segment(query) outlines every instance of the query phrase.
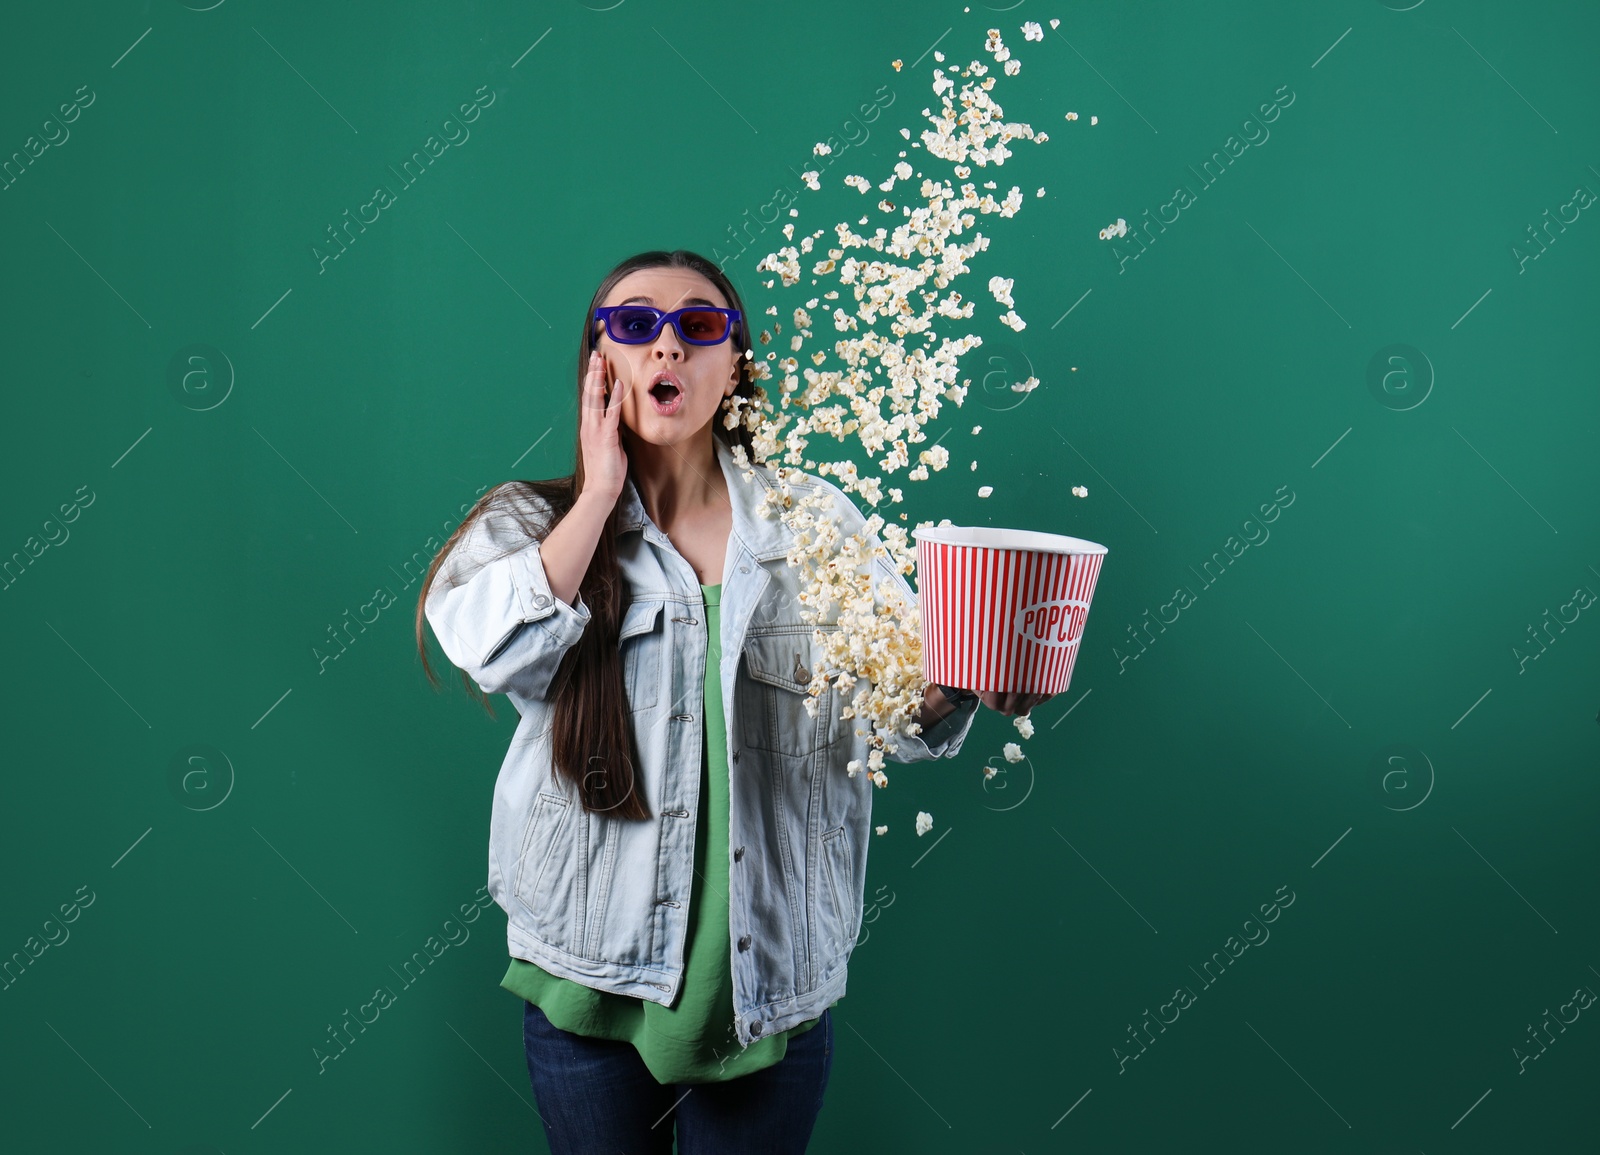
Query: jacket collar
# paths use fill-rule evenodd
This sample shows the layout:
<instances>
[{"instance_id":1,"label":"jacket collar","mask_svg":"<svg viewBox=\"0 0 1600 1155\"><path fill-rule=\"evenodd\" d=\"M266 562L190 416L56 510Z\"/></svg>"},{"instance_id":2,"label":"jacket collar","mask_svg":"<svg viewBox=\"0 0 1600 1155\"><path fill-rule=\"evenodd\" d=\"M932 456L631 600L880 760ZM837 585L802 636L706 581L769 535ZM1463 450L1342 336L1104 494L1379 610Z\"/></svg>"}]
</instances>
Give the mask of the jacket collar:
<instances>
[{"instance_id":1,"label":"jacket collar","mask_svg":"<svg viewBox=\"0 0 1600 1155\"><path fill-rule=\"evenodd\" d=\"M726 444L713 434L712 439L717 459L726 479L733 516L733 533L756 561L766 561L787 556L792 544L790 533L779 518L766 518L758 512L765 494L780 487L770 465L752 463L754 477L747 481ZM630 472L625 481L619 505L616 534L643 530L648 526L657 535L665 537L649 518L644 509ZM790 491L803 495L813 492L817 484L803 476L789 480Z\"/></svg>"}]
</instances>

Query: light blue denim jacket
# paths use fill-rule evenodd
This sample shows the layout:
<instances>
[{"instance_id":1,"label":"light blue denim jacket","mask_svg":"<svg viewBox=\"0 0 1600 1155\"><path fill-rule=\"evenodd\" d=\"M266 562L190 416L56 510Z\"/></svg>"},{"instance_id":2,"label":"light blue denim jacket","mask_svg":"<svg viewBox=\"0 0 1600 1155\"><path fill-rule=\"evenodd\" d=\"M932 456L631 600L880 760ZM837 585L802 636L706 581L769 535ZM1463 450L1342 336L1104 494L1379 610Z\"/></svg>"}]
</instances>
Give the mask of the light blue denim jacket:
<instances>
[{"instance_id":1,"label":"light blue denim jacket","mask_svg":"<svg viewBox=\"0 0 1600 1155\"><path fill-rule=\"evenodd\" d=\"M487 886L508 917L509 953L590 987L671 1005L683 980L700 778L707 643L699 576L644 511L630 476L621 495L616 548L631 599L618 638L641 764L635 777L654 818L629 821L583 811L575 789L552 769L550 684L557 665L591 618L580 594L570 606L552 595L537 542L491 506L443 562L423 607L441 649L487 693L505 693L522 716L494 786ZM723 442L713 439L733 508L721 594L722 692L730 779L730 949L736 1030L741 1046L814 1018L845 993L847 963L860 932L874 788L865 769L850 777L847 762L867 759L866 721L839 718L843 696L830 684L812 718L803 707L816 643L798 615L799 572L786 562L793 536L781 520L758 514L761 495L779 484L767 465L748 482ZM920 736L901 734L892 761L904 763L957 756L978 708L970 701ZM844 492L821 477L790 470L787 480L795 500L821 490L832 493L842 533L855 533L865 520ZM873 586L887 576L913 606L916 594L886 558L876 560ZM527 496L522 507L542 516L547 507Z\"/></svg>"}]
</instances>

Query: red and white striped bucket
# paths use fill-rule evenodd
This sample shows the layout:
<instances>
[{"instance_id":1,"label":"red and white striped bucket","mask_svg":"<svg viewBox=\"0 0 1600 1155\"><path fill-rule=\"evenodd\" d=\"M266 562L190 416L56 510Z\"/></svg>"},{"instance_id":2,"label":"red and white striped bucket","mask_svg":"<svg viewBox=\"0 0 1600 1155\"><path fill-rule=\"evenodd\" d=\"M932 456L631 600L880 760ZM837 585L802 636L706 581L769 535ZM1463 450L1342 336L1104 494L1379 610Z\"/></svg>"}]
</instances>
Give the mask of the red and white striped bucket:
<instances>
[{"instance_id":1,"label":"red and white striped bucket","mask_svg":"<svg viewBox=\"0 0 1600 1155\"><path fill-rule=\"evenodd\" d=\"M924 680L957 688L1001 693L1056 694L1068 688L1097 577L1108 547L1073 537L1032 531L976 527L942 526L915 529Z\"/></svg>"}]
</instances>

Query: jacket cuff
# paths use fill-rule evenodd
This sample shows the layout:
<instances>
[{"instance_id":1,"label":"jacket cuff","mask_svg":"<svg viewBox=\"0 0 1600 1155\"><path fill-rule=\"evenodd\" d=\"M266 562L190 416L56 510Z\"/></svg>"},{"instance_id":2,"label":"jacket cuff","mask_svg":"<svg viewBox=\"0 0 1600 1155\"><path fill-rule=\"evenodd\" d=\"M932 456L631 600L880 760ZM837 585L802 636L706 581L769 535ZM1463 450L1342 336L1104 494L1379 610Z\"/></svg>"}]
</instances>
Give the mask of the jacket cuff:
<instances>
[{"instance_id":1,"label":"jacket cuff","mask_svg":"<svg viewBox=\"0 0 1600 1155\"><path fill-rule=\"evenodd\" d=\"M591 617L591 612L580 593L575 593L572 605L562 601L553 594L540 554L539 543L535 542L511 556L513 581L522 610L522 623L539 625L553 641L564 649L578 641Z\"/></svg>"},{"instance_id":2,"label":"jacket cuff","mask_svg":"<svg viewBox=\"0 0 1600 1155\"><path fill-rule=\"evenodd\" d=\"M948 713L931 727L925 727L920 737L931 750L942 750L957 733L964 737L981 704L980 699L972 698L960 702Z\"/></svg>"},{"instance_id":3,"label":"jacket cuff","mask_svg":"<svg viewBox=\"0 0 1600 1155\"><path fill-rule=\"evenodd\" d=\"M890 757L890 761L907 762L953 757L958 754L972 725L981 702L975 698L959 704L947 715L931 726L925 726L919 735L900 733L896 739L900 749Z\"/></svg>"}]
</instances>

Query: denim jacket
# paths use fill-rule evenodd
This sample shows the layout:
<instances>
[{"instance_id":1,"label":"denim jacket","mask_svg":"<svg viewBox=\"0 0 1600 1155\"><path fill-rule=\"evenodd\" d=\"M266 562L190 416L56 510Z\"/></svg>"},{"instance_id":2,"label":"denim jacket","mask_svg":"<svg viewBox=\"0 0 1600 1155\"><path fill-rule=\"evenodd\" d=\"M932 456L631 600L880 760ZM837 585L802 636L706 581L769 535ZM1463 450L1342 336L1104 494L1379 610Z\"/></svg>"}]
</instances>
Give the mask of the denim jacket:
<instances>
[{"instance_id":1,"label":"denim jacket","mask_svg":"<svg viewBox=\"0 0 1600 1155\"><path fill-rule=\"evenodd\" d=\"M630 599L618 639L640 761L634 778L654 818L628 821L583 811L575 789L553 769L549 688L558 664L591 617L579 593L571 606L552 595L537 541L491 505L442 565L423 607L442 650L487 693L506 693L521 716L492 797L488 889L507 915L510 953L593 988L671 1005L683 979L701 765L707 644L699 576L645 512L630 476L620 498L616 549ZM830 684L812 718L803 707L814 654L813 628L798 617L799 572L786 561L794 538L782 521L758 513L762 493L779 485L769 466L753 465L756 480L748 482L721 439L713 438L733 508L721 594L721 679L726 732L709 738L726 743L730 773L730 959L740 1046L816 1017L845 993L847 964L861 927L874 786L865 769L850 777L846 763L867 760L866 720L838 718L845 697ZM969 700L920 736L901 734L891 760L904 763L957 756L978 708ZM794 498L830 491L842 533L855 533L865 520L844 492L821 477L790 470L787 480ZM873 588L889 577L912 606L916 594L885 556L874 561ZM538 498L524 497L525 507L539 516L548 511Z\"/></svg>"}]
</instances>

